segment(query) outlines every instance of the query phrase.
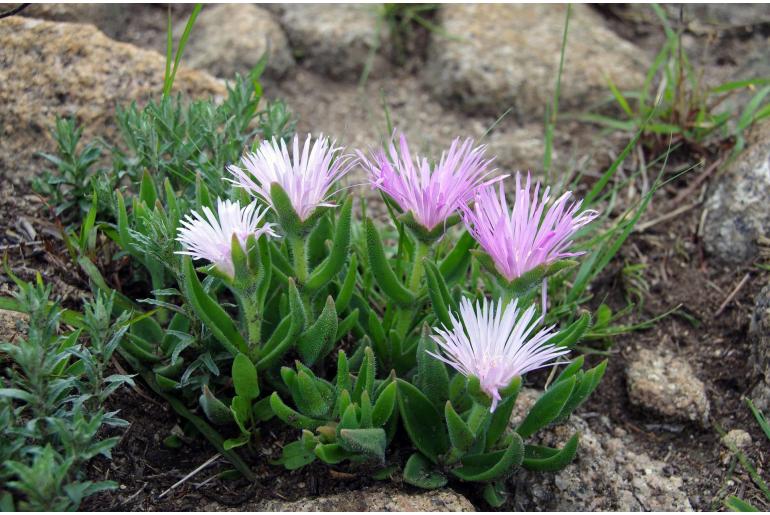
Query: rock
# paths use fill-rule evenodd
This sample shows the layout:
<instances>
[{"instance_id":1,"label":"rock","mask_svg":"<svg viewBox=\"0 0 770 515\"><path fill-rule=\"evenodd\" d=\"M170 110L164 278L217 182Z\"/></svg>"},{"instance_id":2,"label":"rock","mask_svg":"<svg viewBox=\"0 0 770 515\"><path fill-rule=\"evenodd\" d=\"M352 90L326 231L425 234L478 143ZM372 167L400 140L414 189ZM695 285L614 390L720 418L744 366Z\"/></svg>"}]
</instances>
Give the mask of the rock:
<instances>
[{"instance_id":1,"label":"rock","mask_svg":"<svg viewBox=\"0 0 770 515\"><path fill-rule=\"evenodd\" d=\"M443 28L451 37L433 32L428 63L423 77L425 82L439 98L446 102L458 101L466 110L500 114L512 106L514 116L521 121L534 119L541 120L546 106L551 103L559 64L565 16L565 6L552 4L453 4L441 6L438 17ZM607 76L622 90L638 87L643 81L642 70L647 69L640 50L605 27L602 19L587 6L574 4L570 22L559 109L586 108L590 102L608 95Z\"/></svg>"},{"instance_id":2,"label":"rock","mask_svg":"<svg viewBox=\"0 0 770 515\"><path fill-rule=\"evenodd\" d=\"M711 255L720 261L729 264L738 264L754 258L758 253L757 239L770 235L770 205L767 201L770 188L770 120L766 119L755 125L744 152L734 160L726 172L713 186L705 205L706 215L703 232L703 237L706 249Z\"/></svg>"},{"instance_id":3,"label":"rock","mask_svg":"<svg viewBox=\"0 0 770 515\"><path fill-rule=\"evenodd\" d=\"M473 505L463 496L447 488L431 491L427 491L409 487L402 488L389 484L358 490L289 502L274 500L261 500L234 508L226 507L216 504L210 504L202 507L202 511L257 511L304 512L327 511L366 512L370 511L401 512L405 511L418 512L428 511L435 512L475 512Z\"/></svg>"},{"instance_id":4,"label":"rock","mask_svg":"<svg viewBox=\"0 0 770 515\"><path fill-rule=\"evenodd\" d=\"M628 392L631 403L636 405L649 412L656 414L668 422L673 420L696 423L706 427L708 423L710 407L703 382L697 378L690 364L683 359L674 356L664 349L660 348L656 350L642 349L632 356L626 371Z\"/></svg>"},{"instance_id":5,"label":"rock","mask_svg":"<svg viewBox=\"0 0 770 515\"><path fill-rule=\"evenodd\" d=\"M53 152L55 148L50 132L57 116L75 116L84 129L85 140L97 135L109 141L114 134L115 108L136 101L140 103L160 96L166 59L158 53L139 49L131 45L112 41L92 25L48 22L36 19L13 16L0 20L0 103L0 141L0 174L18 181L23 177L29 179L44 165L41 159L35 159L35 153L41 151ZM224 84L205 73L180 67L173 89L194 97L222 97L225 93Z\"/></svg>"},{"instance_id":6,"label":"rock","mask_svg":"<svg viewBox=\"0 0 770 515\"><path fill-rule=\"evenodd\" d=\"M15 342L21 337L23 337L26 330L25 326L28 319L28 315L18 312L0 309L0 342Z\"/></svg>"},{"instance_id":7,"label":"rock","mask_svg":"<svg viewBox=\"0 0 770 515\"><path fill-rule=\"evenodd\" d=\"M684 483L681 477L673 474L670 466L661 461L650 458L646 453L637 451L631 438L620 427L613 430L608 418L601 416L598 421L602 427L596 431L581 417L573 414L565 424L539 431L538 444L561 448L576 431L580 433L580 446L575 460L563 470L554 473L532 472L523 470L512 477L513 509L524 511L691 511L692 507L683 487Z\"/></svg>"},{"instance_id":8,"label":"rock","mask_svg":"<svg viewBox=\"0 0 770 515\"><path fill-rule=\"evenodd\" d=\"M237 73L245 75L255 66L263 54L269 50L269 59L264 75L273 78L281 78L295 64L285 34L270 12L256 5L250 4L219 4L203 8L195 24L183 57L186 64L196 68L205 70L216 76L230 79ZM182 34L187 22L181 18L174 31L178 38Z\"/></svg>"},{"instance_id":9,"label":"rock","mask_svg":"<svg viewBox=\"0 0 770 515\"><path fill-rule=\"evenodd\" d=\"M751 344L751 354L750 359L755 376L759 378L758 384L754 387L751 397L757 408L765 412L770 411L770 285L763 288L757 296L749 328L749 336Z\"/></svg>"},{"instance_id":10,"label":"rock","mask_svg":"<svg viewBox=\"0 0 770 515\"><path fill-rule=\"evenodd\" d=\"M690 30L696 30L709 27L727 28L740 27L749 27L770 22L770 6L763 4L691 4L684 6L684 20ZM664 8L667 12L670 19L677 20L679 16L680 5L665 4Z\"/></svg>"},{"instance_id":11,"label":"rock","mask_svg":"<svg viewBox=\"0 0 770 515\"><path fill-rule=\"evenodd\" d=\"M385 46L388 30L384 27L378 32L377 6L368 4L289 4L281 6L281 23L288 36L297 59L311 69L335 79L357 80L361 75L369 59L373 56L370 77L381 76L387 67L387 60L376 52L378 48Z\"/></svg>"},{"instance_id":12,"label":"rock","mask_svg":"<svg viewBox=\"0 0 770 515\"><path fill-rule=\"evenodd\" d=\"M748 447L752 444L752 438L750 434L744 430L740 429L734 429L725 434L721 439L722 443L729 448L744 449Z\"/></svg>"}]
</instances>

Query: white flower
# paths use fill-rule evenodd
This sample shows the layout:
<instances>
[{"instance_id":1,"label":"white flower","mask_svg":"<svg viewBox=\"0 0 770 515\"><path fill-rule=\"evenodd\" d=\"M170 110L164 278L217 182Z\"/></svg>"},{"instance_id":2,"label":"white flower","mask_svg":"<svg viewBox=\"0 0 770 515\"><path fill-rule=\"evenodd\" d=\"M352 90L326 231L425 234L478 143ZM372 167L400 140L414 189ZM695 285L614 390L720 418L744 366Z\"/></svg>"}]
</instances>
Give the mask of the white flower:
<instances>
[{"instance_id":1,"label":"white flower","mask_svg":"<svg viewBox=\"0 0 770 515\"><path fill-rule=\"evenodd\" d=\"M207 207L203 207L204 217L194 211L186 216L181 222L182 226L178 230L177 240L183 244L185 250L176 253L191 256L195 259L205 259L211 262L228 275L233 276L234 270L231 251L232 236L236 235L243 248L247 239L252 233L257 237L263 234L272 237L276 236L271 223L259 225L266 212L259 207L256 201L242 208L239 202L217 199L217 216Z\"/></svg>"},{"instance_id":2,"label":"white flower","mask_svg":"<svg viewBox=\"0 0 770 515\"><path fill-rule=\"evenodd\" d=\"M474 308L468 298L463 298L460 305L460 320L450 313L452 328L433 328L437 334L432 336L441 350L441 354L428 353L450 365L465 376L474 376L479 379L482 390L492 398L491 411L494 411L501 398L499 390L508 386L514 378L547 365L553 359L568 353L568 349L547 343L554 335L553 326L541 329L533 335L541 319L535 319L535 305L530 306L523 314L517 307L518 299L513 300L502 310L502 301L496 304L485 299Z\"/></svg>"},{"instance_id":3,"label":"white flower","mask_svg":"<svg viewBox=\"0 0 770 515\"><path fill-rule=\"evenodd\" d=\"M340 149L321 135L311 146L311 135L309 134L300 152L299 138L296 134L293 140L291 156L284 141L262 141L255 153L245 153L241 161L246 170L233 165L229 166L228 171L236 178L230 181L246 190L251 194L262 198L274 209L270 193L271 183L277 183L284 189L300 219L305 221L318 206L332 207L334 204L327 202L332 184L343 177L352 167L356 161L347 155L339 155Z\"/></svg>"}]
</instances>

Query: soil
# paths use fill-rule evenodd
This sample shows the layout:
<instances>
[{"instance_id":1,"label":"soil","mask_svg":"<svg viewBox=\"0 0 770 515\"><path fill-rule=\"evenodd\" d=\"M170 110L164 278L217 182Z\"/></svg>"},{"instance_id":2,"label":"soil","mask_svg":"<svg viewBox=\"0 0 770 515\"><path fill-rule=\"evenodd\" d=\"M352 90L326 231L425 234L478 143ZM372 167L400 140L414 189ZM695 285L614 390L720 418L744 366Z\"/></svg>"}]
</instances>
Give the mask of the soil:
<instances>
[{"instance_id":1,"label":"soil","mask_svg":"<svg viewBox=\"0 0 770 515\"><path fill-rule=\"evenodd\" d=\"M755 443L745 452L761 473L770 465L770 458L762 447L764 437L742 399L753 387L747 335L754 296L768 281L768 273L754 265L724 268L710 261L697 234L703 207L697 203L691 210L631 235L618 256L594 285L595 299L604 299L616 312L626 305L621 269L626 264L645 263L644 276L650 287L640 308L621 320L625 324L638 323L679 307L649 329L634 331L616 338L607 351L612 356L601 387L579 411L589 420L592 413L607 414L613 423L633 436L633 448L669 464L673 473L684 478L686 491L695 510L721 510L723 497L735 493L761 508L770 508L742 468L720 442L720 433L739 428L749 432ZM117 490L92 496L80 508L85 511L197 510L212 502L235 507L255 497L290 500L362 488L374 482L367 474L345 465L330 467L316 464L291 472L268 463L279 456L282 444L296 439L297 432L269 422L262 432L262 446L249 461L259 481L252 485L243 480L220 479L217 475L231 467L221 459L161 497L177 482L216 453L140 381L135 389L125 388L109 400L107 410L120 410L120 415L131 423L127 430L111 431L122 438L112 453L112 461L100 457L90 463L88 474L93 480L112 479L121 485ZM38 271L67 305L76 306L89 295L88 283L69 258L51 209L25 185L15 187L8 183L0 185L0 246L16 275L30 281ZM638 348L656 349L663 344L680 356L685 356L706 387L711 404L711 428L658 420L630 403L626 390L625 367ZM683 205L678 197L718 155L709 155L705 166L669 185L656 195L641 224L655 219ZM157 7L136 8L133 27L113 36L132 41L162 43L163 25L146 20L157 18ZM304 96L309 115L318 85L304 80L285 85L289 103ZM486 509L476 492L459 484L451 484L480 508ZM683 203L698 202L713 176L689 193ZM162 442L171 434L183 434L181 447L172 449ZM6 275L0 275L0 294L7 295L14 287ZM368 86L375 92L381 87L394 88L394 79L381 79ZM681 165L705 157L682 152L675 156ZM459 113L452 113L452 124L481 123L476 119L466 119ZM618 32L630 39L645 27ZM610 23L619 24L623 18L607 12ZM296 72L318 82L324 80L303 70ZM657 43L654 37L642 37L652 49ZM420 89L414 81L407 81L410 88ZM619 152L622 143L606 153ZM590 359L597 361L603 357L597 354ZM283 92L279 83L274 91ZM312 118L302 124L312 125Z\"/></svg>"}]
</instances>

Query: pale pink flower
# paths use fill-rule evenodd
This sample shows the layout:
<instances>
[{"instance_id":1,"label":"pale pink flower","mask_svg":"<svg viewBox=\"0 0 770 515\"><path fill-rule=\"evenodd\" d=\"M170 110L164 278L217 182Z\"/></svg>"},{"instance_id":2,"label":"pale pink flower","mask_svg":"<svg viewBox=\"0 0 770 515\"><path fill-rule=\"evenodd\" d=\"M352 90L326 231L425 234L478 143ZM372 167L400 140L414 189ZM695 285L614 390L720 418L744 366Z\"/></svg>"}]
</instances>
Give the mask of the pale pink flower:
<instances>
[{"instance_id":1,"label":"pale pink flower","mask_svg":"<svg viewBox=\"0 0 770 515\"><path fill-rule=\"evenodd\" d=\"M430 231L443 223L457 210L472 199L477 188L484 184L488 184L502 179L502 176L486 182L483 181L494 171L488 169L493 159L484 159L485 145L474 147L472 139L466 139L463 143L458 137L453 141L448 151L443 152L437 165L432 167L426 158L411 155L405 135L401 134L399 140L399 149L392 140L387 151L379 150L373 153L370 161L359 152L359 158L370 177L370 182L374 188L382 190L398 204L404 212L411 212L418 223Z\"/></svg>"},{"instance_id":2,"label":"pale pink flower","mask_svg":"<svg viewBox=\"0 0 770 515\"><path fill-rule=\"evenodd\" d=\"M536 184L532 193L529 173L525 186L521 185L521 176L517 173L513 208L509 209L502 183L497 193L492 185L477 190L474 207L463 206L463 219L469 231L494 262L498 272L510 282L540 265L548 265L560 259L576 256L583 252L568 252L575 233L599 215L593 210L580 211L582 201L569 203L571 192L566 192L548 207L550 188L546 188L540 199L540 183Z\"/></svg>"},{"instance_id":3,"label":"pale pink flower","mask_svg":"<svg viewBox=\"0 0 770 515\"><path fill-rule=\"evenodd\" d=\"M185 249L176 253L191 256L195 259L206 259L216 266L223 272L230 276L234 275L234 268L232 258L232 236L236 235L244 251L248 237L253 234L257 238L263 234L270 237L275 237L276 233L272 230L273 224L268 223L260 224L266 212L260 207L256 201L242 208L239 203L228 200L217 199L217 216L207 207L203 208L203 216L195 211L181 220L182 227L178 229L177 241L181 242Z\"/></svg>"},{"instance_id":4,"label":"pale pink flower","mask_svg":"<svg viewBox=\"0 0 770 515\"><path fill-rule=\"evenodd\" d=\"M450 313L452 327L433 328L437 334L431 336L440 348L441 354L428 353L453 367L461 374L478 378L482 389L492 400L490 411L494 411L501 399L499 390L509 386L514 378L548 365L552 360L569 352L567 348L546 343L556 334L551 325L534 332L542 321L542 317L535 317L535 305L531 306L523 312L517 307L518 299L514 299L503 310L502 301L492 302L485 298L482 303L476 302L475 310L468 298L463 298L460 304L460 320Z\"/></svg>"},{"instance_id":5,"label":"pale pink flower","mask_svg":"<svg viewBox=\"0 0 770 515\"><path fill-rule=\"evenodd\" d=\"M260 197L274 208L270 193L271 183L278 183L287 194L295 211L303 222L320 206L333 207L333 203L328 202L328 198L334 193L329 191L332 185L346 174L355 163L351 155L340 155L340 149L321 134L311 146L311 136L309 133L303 146L300 150L299 137L295 135L290 152L283 140L262 141L255 153L245 153L241 160L245 170L231 164L228 169L235 179L230 181L256 196Z\"/></svg>"}]
</instances>

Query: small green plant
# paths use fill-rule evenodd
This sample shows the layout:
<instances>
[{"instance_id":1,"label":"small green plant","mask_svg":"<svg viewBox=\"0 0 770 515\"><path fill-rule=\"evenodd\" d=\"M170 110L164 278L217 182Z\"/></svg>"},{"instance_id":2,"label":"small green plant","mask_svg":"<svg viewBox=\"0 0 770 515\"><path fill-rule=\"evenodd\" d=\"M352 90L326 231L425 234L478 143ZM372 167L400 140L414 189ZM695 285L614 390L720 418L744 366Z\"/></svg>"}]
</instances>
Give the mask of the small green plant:
<instances>
[{"instance_id":1,"label":"small green plant","mask_svg":"<svg viewBox=\"0 0 770 515\"><path fill-rule=\"evenodd\" d=\"M99 491L115 488L116 484L110 481L93 482L84 478L83 466L96 455L110 456L110 449L118 443L118 437L100 439L98 433L105 426L126 426L125 421L116 417L116 412L104 413L104 401L123 384L133 384L130 376L106 374L107 367L128 326L126 316L111 323L112 299L98 293L96 302L86 304L85 313L76 320L90 337L86 339L82 328L60 336L60 321L64 313L57 303L50 301L51 288L44 286L39 276L34 284L24 283L6 269L19 288L16 298L16 308L29 313L27 338L0 344L0 356L13 364L0 381L0 424L3 432L0 454L2 461L0 468L0 505L11 510L51 511L76 510L84 498Z\"/></svg>"},{"instance_id":2,"label":"small green plant","mask_svg":"<svg viewBox=\"0 0 770 515\"><path fill-rule=\"evenodd\" d=\"M730 449L740 462L764 497L767 502L770 503L770 488L755 468L743 453L738 449L730 445ZM750 503L736 496L732 495L724 500L724 504L729 510L744 512L760 511ZM751 400L746 397L745 401L758 423L768 441L770 441L770 424L762 412L756 408Z\"/></svg>"},{"instance_id":3,"label":"small green plant","mask_svg":"<svg viewBox=\"0 0 770 515\"><path fill-rule=\"evenodd\" d=\"M652 7L663 24L666 40L647 72L643 87L638 91L621 92L611 79L607 78L611 99L621 110L624 116L620 118L597 113L573 115L576 119L631 133L642 131L640 143L656 154L669 143L669 136L673 135L673 144L682 143L697 150L709 147L733 146L735 154L745 146L744 134L752 124L770 115L770 104L765 100L770 92L770 77L727 82L714 87L707 87L702 79L702 72L695 69L681 43L682 29L674 30L662 8L654 3ZM740 113L731 107L723 107L727 98L742 90L754 93Z\"/></svg>"},{"instance_id":4,"label":"small green plant","mask_svg":"<svg viewBox=\"0 0 770 515\"><path fill-rule=\"evenodd\" d=\"M112 178L99 174L93 169L101 156L101 148L96 142L90 142L84 145L82 149L78 149L82 134L82 128L77 127L75 119L57 118L55 128L52 133L57 146L57 155L43 153L39 154L55 166L58 172L44 171L42 177L33 179L32 187L35 192L45 196L54 207L54 216L61 216L65 222L79 221L90 209L93 189L97 187L110 192L119 180L117 176Z\"/></svg>"}]
</instances>

